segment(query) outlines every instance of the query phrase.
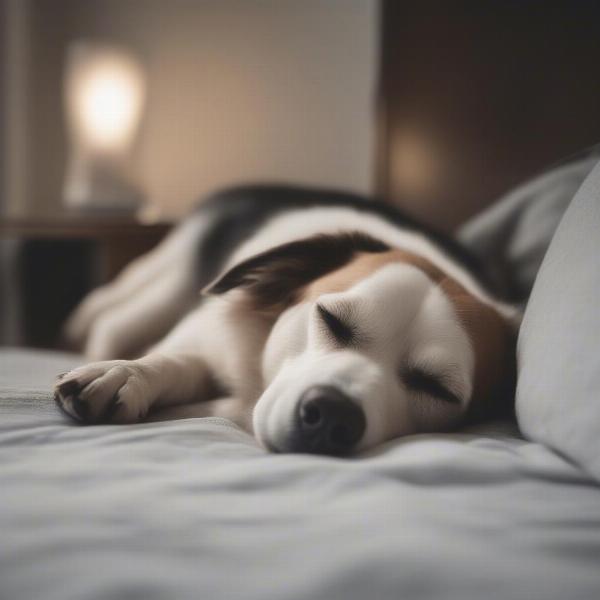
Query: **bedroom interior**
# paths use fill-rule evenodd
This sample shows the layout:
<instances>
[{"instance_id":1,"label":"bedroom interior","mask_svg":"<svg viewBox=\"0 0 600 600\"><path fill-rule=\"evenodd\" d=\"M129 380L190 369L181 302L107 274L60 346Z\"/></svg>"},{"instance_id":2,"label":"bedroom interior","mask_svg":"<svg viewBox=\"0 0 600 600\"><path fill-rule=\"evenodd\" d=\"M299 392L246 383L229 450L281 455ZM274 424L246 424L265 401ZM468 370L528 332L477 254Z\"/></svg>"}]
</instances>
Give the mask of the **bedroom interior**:
<instances>
[{"instance_id":1,"label":"bedroom interior","mask_svg":"<svg viewBox=\"0 0 600 600\"><path fill-rule=\"evenodd\" d=\"M0 597L21 600L39 598L270 598L591 599L600 595L600 406L595 399L600 384L597 247L600 228L600 85L600 1L472 0L407 2L400 0L94 0L0 0L0 532ZM508 299L525 311L519 337L515 419L450 434L421 434L394 441L352 459L266 454L253 437L223 419L207 418L138 425L77 428L58 413L52 401L52 378L85 360L60 337L65 318L89 290L114 278L131 260L154 247L199 200L227 185L268 181L326 187L365 194L396 205L435 228L452 233L487 265ZM118 147L88 144L69 92L69 58L80 44L134 65L143 97L129 121L129 138ZM136 95L122 80L117 87L97 88L100 109L114 101L119 111ZM75 208L64 189L75 160L81 201ZM111 65L106 82L118 80L119 66Z\"/></svg>"}]
</instances>

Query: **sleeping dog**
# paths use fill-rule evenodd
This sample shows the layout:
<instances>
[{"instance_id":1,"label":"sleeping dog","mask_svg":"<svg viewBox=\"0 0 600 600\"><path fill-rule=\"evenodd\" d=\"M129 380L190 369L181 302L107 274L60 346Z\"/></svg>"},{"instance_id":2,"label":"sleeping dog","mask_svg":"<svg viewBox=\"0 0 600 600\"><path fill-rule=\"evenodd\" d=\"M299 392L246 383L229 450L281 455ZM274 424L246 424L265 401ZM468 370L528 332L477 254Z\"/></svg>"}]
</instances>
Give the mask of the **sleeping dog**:
<instances>
[{"instance_id":1,"label":"sleeping dog","mask_svg":"<svg viewBox=\"0 0 600 600\"><path fill-rule=\"evenodd\" d=\"M478 262L459 244L414 222L392 206L345 193L280 186L254 186L227 190L209 199L156 248L127 267L114 282L89 294L66 325L69 339L84 346L86 355L94 361L59 377L55 397L60 409L81 423L134 423L145 420L205 416L225 416L253 433L267 450L342 455L358 452L396 437L419 432L440 432L500 415L509 406L515 371L515 335L519 317L517 310L495 297Z\"/></svg>"}]
</instances>

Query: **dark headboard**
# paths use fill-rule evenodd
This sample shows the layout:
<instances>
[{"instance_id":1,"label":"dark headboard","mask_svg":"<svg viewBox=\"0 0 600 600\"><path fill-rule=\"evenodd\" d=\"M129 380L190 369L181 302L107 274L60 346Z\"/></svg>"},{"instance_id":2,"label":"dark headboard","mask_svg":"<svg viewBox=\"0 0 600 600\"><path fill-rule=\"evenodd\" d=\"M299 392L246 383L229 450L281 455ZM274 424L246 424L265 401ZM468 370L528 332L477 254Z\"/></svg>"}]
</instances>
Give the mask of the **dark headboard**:
<instances>
[{"instance_id":1,"label":"dark headboard","mask_svg":"<svg viewBox=\"0 0 600 600\"><path fill-rule=\"evenodd\" d=\"M452 229L521 180L527 178L545 166L600 140L600 1L576 0L422 0L418 1L382 0L382 52L378 105L379 123L377 173L378 192L419 216L444 229Z\"/></svg>"}]
</instances>

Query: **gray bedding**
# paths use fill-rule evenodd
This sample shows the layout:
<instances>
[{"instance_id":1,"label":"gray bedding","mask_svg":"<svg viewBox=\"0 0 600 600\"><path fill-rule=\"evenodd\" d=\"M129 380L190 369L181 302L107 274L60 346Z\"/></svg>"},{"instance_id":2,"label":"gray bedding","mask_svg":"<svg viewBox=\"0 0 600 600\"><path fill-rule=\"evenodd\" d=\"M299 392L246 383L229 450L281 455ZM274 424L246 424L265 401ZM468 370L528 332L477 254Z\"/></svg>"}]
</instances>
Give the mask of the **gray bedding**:
<instances>
[{"instance_id":1,"label":"gray bedding","mask_svg":"<svg viewBox=\"0 0 600 600\"><path fill-rule=\"evenodd\" d=\"M52 376L78 363L76 356L0 350L0 599L11 600L230 598L267 599L499 599L589 600L600 597L600 486L578 468L540 444L524 441L510 426L498 426L452 435L422 435L404 439L352 460L302 455L269 455L256 445L253 438L222 419L195 419L130 426L79 427L68 422L55 409L49 392Z\"/></svg>"}]
</instances>

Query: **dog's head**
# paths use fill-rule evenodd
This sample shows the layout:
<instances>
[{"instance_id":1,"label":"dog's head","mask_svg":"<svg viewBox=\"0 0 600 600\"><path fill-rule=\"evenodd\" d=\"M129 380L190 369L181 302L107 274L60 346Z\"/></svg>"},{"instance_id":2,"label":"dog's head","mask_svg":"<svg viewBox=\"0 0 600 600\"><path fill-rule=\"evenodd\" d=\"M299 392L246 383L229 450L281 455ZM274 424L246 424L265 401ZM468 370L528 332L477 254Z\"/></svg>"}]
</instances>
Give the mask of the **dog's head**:
<instances>
[{"instance_id":1,"label":"dog's head","mask_svg":"<svg viewBox=\"0 0 600 600\"><path fill-rule=\"evenodd\" d=\"M253 421L256 436L264 446L274 451L349 454L402 435L420 432L447 431L465 423L497 415L508 389L514 384L515 318L483 293L466 287L423 256L395 249L363 234L322 235L286 244L252 257L229 270L208 289L211 294L222 294L237 288L247 309L273 315L274 322L262 356L264 390L255 407Z\"/></svg>"}]
</instances>

